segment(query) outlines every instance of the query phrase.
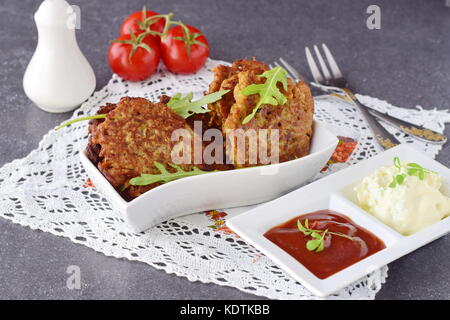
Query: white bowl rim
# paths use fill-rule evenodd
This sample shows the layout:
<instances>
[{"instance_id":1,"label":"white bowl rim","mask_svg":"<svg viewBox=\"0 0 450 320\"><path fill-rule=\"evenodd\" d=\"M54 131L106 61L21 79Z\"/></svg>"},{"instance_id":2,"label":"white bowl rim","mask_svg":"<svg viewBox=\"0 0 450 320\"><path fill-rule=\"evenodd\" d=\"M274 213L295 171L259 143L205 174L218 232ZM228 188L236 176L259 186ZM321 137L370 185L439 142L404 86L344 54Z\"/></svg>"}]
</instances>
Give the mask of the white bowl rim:
<instances>
[{"instance_id":1,"label":"white bowl rim","mask_svg":"<svg viewBox=\"0 0 450 320\"><path fill-rule=\"evenodd\" d=\"M252 171L261 170L261 168L268 168L277 166L281 168L282 167L290 166L306 160L330 149L335 147L339 141L337 137L327 128L325 124L317 120L313 120L313 127L319 127L326 134L333 137L330 141L319 150L299 158L279 163L271 164L263 166L257 166L239 169L226 170L215 172L211 172L207 174L209 177L215 175L219 180L221 175L226 175L235 174L235 172L240 172L244 171L250 174ZM144 194L149 197L151 193L161 192L165 188L174 186L177 183L184 183L187 181L197 181L203 179L206 175L198 175L175 180L161 185L148 191L141 195L129 201L125 200L115 188L110 183L92 162L88 159L84 149L80 156L85 157L85 163L90 163L95 170L97 170L98 174L97 178L102 179L111 186L114 193L112 196L122 203L120 204L131 205L140 200ZM313 133L312 139L314 139L316 129Z\"/></svg>"}]
</instances>

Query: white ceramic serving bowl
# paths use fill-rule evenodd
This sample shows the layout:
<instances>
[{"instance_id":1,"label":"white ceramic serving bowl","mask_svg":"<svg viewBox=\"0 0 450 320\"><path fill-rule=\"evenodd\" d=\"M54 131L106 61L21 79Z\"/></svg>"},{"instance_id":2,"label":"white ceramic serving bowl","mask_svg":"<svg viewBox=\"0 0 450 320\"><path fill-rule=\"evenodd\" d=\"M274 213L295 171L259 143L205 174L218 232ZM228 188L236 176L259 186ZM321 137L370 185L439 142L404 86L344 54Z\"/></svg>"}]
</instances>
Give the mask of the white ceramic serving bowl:
<instances>
[{"instance_id":1,"label":"white ceramic serving bowl","mask_svg":"<svg viewBox=\"0 0 450 320\"><path fill-rule=\"evenodd\" d=\"M192 213L221 208L228 208L255 204L274 199L306 183L318 173L330 158L338 142L337 138L320 122L315 121L310 154L301 158L281 163L264 166L210 173L176 180L157 187L128 202L124 200L106 179L98 169L87 157L84 152L81 152L81 160L89 176L95 185L112 204L114 208L122 213L132 229L137 232L145 230L165 220Z\"/></svg>"},{"instance_id":2,"label":"white ceramic serving bowl","mask_svg":"<svg viewBox=\"0 0 450 320\"><path fill-rule=\"evenodd\" d=\"M399 157L402 162L415 162L441 175L444 181L443 192L448 194L450 183L450 170L441 164L418 151L406 145L400 145L376 156L300 188L282 197L232 218L226 222L227 226L271 259L294 278L315 294L322 297L329 295L396 259L450 232L450 218L446 218L410 236L403 236L360 208L357 204L355 193L353 187L366 176L383 166L392 165L394 157ZM386 248L344 269L325 279L319 279L295 259L262 235L273 227L297 216L323 209L333 210L344 214L360 226L373 233L385 243Z\"/></svg>"}]
</instances>

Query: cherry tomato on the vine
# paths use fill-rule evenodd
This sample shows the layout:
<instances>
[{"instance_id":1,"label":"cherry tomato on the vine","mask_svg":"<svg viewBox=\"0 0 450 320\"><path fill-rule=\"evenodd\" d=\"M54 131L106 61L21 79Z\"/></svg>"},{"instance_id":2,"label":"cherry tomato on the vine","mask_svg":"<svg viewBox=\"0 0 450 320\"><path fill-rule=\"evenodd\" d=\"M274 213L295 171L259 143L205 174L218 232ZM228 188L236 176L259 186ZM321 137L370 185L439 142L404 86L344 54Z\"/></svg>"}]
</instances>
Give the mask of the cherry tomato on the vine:
<instances>
[{"instance_id":1,"label":"cherry tomato on the vine","mask_svg":"<svg viewBox=\"0 0 450 320\"><path fill-rule=\"evenodd\" d=\"M144 19L149 18L156 15L159 15L159 13L153 11L149 11L145 10L135 12L126 18L123 22L120 29L120 35L130 34L130 32L134 32L135 34L139 33L143 31L137 22L141 23ZM161 33L163 32L165 25L165 18L160 18L150 25L150 30L152 30Z\"/></svg>"},{"instance_id":2,"label":"cherry tomato on the vine","mask_svg":"<svg viewBox=\"0 0 450 320\"><path fill-rule=\"evenodd\" d=\"M182 26L176 26L168 31L167 35L161 39L161 50L162 58L168 70L175 73L184 74L194 73L203 67L209 55L209 48L207 39L198 29L192 26L186 26L187 30L184 30Z\"/></svg>"},{"instance_id":3,"label":"cherry tomato on the vine","mask_svg":"<svg viewBox=\"0 0 450 320\"><path fill-rule=\"evenodd\" d=\"M133 81L140 81L145 79L152 75L156 70L159 64L161 55L158 41L152 36L134 35L134 33L120 36L113 42L111 44L108 51L108 58L109 64L113 72L117 74L123 79Z\"/></svg>"}]
</instances>

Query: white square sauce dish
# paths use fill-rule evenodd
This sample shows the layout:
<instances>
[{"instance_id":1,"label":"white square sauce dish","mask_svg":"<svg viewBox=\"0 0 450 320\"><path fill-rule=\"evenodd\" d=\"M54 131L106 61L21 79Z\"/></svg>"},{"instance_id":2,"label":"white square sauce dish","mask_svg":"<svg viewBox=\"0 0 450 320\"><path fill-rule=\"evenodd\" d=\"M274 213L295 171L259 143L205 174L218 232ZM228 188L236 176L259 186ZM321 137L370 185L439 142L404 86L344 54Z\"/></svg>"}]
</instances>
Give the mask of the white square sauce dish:
<instances>
[{"instance_id":1,"label":"white square sauce dish","mask_svg":"<svg viewBox=\"0 0 450 320\"><path fill-rule=\"evenodd\" d=\"M148 191L136 198L128 202L120 195L92 162L88 158L85 153L81 151L81 160L90 178L95 185L113 205L115 209L121 212L131 228L137 232L145 230L163 221L187 214L220 208L229 208L256 204L274 199L306 183L316 175L325 165L330 158L338 143L337 137L327 129L325 125L315 121L310 153L303 157L293 160L271 165L223 171L188 177L169 182Z\"/></svg>"},{"instance_id":2,"label":"white square sauce dish","mask_svg":"<svg viewBox=\"0 0 450 320\"><path fill-rule=\"evenodd\" d=\"M300 188L284 196L227 220L227 226L273 261L317 296L325 297L341 289L371 272L450 232L450 201L448 192L450 184L450 170L436 161L406 145L400 145L376 156ZM365 191L378 196L381 202L389 200L391 195L396 195L396 204L390 207L385 203L370 206L376 202L371 198L367 205L361 206L363 199L362 186L372 186L376 183L385 184L382 189ZM421 183L426 183L423 188L427 192L420 201L420 195L415 196L412 209L401 201L411 201L406 192L411 188L418 190ZM445 210L444 214L432 222L419 214L426 210ZM401 225L411 223L417 230L410 232ZM417 229L417 221L422 221L424 225ZM341 264L344 258L350 261L347 265ZM388 175L389 169L394 173L393 178ZM403 221L394 215L403 215ZM437 176L442 185L436 184ZM331 214L338 213L335 218ZM433 189L435 183L437 190Z\"/></svg>"}]
</instances>

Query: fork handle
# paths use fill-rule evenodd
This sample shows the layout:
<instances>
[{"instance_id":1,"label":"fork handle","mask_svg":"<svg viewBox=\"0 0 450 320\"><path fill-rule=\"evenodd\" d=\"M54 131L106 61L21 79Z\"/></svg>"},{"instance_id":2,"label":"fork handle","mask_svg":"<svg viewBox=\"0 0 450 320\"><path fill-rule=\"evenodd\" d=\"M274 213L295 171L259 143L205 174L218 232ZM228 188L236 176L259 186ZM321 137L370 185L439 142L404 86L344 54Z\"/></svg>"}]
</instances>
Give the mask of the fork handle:
<instances>
[{"instance_id":1,"label":"fork handle","mask_svg":"<svg viewBox=\"0 0 450 320\"><path fill-rule=\"evenodd\" d=\"M372 130L375 138L380 146L385 150L389 149L395 146L400 144L396 137L390 133L377 121L373 115L369 113L368 108L362 104L350 90L346 88L341 89L346 93L349 98L353 101L360 111Z\"/></svg>"},{"instance_id":2,"label":"fork handle","mask_svg":"<svg viewBox=\"0 0 450 320\"><path fill-rule=\"evenodd\" d=\"M378 111L366 106L370 114L383 121L391 125L401 131L413 136L419 140L429 143L438 144L445 144L447 141L447 137L444 135L435 131L419 126L398 118L389 115Z\"/></svg>"}]
</instances>

